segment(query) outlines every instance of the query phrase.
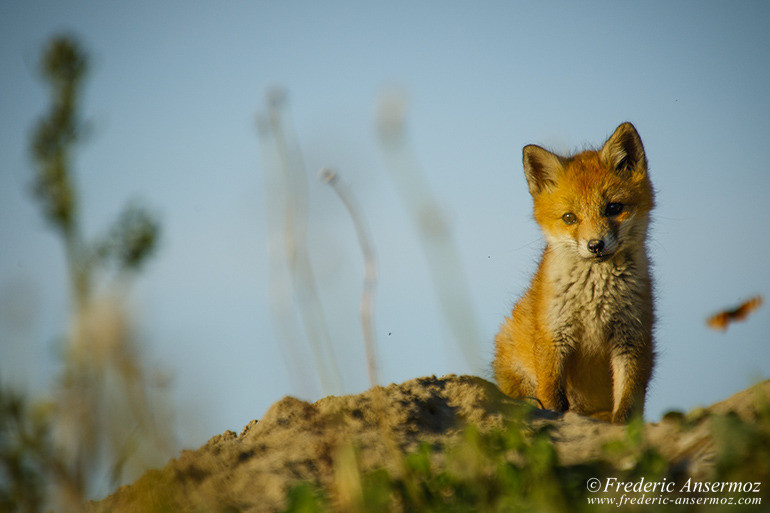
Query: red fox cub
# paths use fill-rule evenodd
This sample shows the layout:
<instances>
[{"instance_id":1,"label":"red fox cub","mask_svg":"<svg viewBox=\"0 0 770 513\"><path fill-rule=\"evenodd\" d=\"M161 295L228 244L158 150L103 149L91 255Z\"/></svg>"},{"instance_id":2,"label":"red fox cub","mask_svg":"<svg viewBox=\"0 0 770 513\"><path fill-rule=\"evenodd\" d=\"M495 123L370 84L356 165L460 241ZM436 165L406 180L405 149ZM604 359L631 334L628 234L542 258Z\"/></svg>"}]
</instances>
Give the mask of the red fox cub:
<instances>
[{"instance_id":1,"label":"red fox cub","mask_svg":"<svg viewBox=\"0 0 770 513\"><path fill-rule=\"evenodd\" d=\"M624 123L619 126L599 151L585 151L570 157L562 157L535 145L529 145L523 148L523 168L534 203L534 217L544 233L546 244L538 269L527 291L514 307L510 318L506 318L496 338L494 369L496 379L502 391L513 397L538 399L546 408L558 411L569 410L618 423L626 422L633 413L641 415L654 361L652 330L654 321L652 287L645 244L650 212L654 205L653 190L647 171L647 162L641 139L632 124Z\"/></svg>"}]
</instances>

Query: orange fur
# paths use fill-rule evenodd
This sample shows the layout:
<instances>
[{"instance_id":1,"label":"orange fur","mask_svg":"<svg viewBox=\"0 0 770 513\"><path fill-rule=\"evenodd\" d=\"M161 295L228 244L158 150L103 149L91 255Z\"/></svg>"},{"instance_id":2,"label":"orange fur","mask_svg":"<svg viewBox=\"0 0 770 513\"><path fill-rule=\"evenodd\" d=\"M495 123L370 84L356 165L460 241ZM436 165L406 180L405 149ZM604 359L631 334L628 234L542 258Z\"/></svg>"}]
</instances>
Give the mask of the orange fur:
<instances>
[{"instance_id":1,"label":"orange fur","mask_svg":"<svg viewBox=\"0 0 770 513\"><path fill-rule=\"evenodd\" d=\"M641 414L654 360L652 329L654 319L652 288L645 246L649 215L654 203L644 150L637 132L629 122L620 125L599 151L588 150L570 157L559 156L532 144L523 149L524 171L534 203L534 217L543 231L547 244L530 287L518 302L498 333L493 367L498 384L505 393L514 397L535 397L547 408L559 411L571 410L616 422L625 422L633 414Z\"/></svg>"}]
</instances>

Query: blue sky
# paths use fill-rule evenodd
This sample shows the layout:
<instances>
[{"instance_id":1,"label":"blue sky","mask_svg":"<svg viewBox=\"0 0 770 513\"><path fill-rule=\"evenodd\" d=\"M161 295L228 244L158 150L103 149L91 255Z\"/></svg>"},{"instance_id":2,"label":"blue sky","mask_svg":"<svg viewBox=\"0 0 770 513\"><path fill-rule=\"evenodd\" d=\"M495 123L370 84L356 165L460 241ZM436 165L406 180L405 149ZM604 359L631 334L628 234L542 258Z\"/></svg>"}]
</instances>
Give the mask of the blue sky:
<instances>
[{"instance_id":1,"label":"blue sky","mask_svg":"<svg viewBox=\"0 0 770 513\"><path fill-rule=\"evenodd\" d=\"M331 336L339 359L345 393L361 392L368 384L357 312L363 268L351 221L333 192L314 178L320 167L334 166L359 201L368 221L380 265L375 317L383 382L397 382L424 375L472 372L454 343L437 303L419 238L388 174L376 139L375 104L382 92L397 88L408 96L407 130L432 192L447 217L468 281L487 362L496 330L533 273L543 240L531 218L531 204L521 167L521 147L532 142L567 152L602 143L621 121L633 121L644 142L657 195L650 245L658 293L658 367L648 396L647 417L657 419L666 409L687 409L719 400L770 374L769 316L767 307L723 334L707 330L703 320L712 312L770 290L767 208L770 177L763 153L770 139L770 34L770 6L764 2L385 2L3 2L0 8L0 238L0 304L28 313L25 323L0 314L0 370L5 378L39 393L55 375L55 342L67 323L66 277L60 243L46 226L29 194L31 168L26 148L31 127L47 106L47 96L34 67L48 37L64 31L76 34L91 53L93 66L84 97L84 112L94 130L75 158L87 236L99 234L131 198L139 198L162 220L163 244L130 294L148 361L171 374L181 446L194 447L226 429L238 430L284 395L321 396L298 390L283 357L269 309L265 160L260 152L254 120L270 87L283 86L309 175L309 248Z\"/></svg>"}]
</instances>

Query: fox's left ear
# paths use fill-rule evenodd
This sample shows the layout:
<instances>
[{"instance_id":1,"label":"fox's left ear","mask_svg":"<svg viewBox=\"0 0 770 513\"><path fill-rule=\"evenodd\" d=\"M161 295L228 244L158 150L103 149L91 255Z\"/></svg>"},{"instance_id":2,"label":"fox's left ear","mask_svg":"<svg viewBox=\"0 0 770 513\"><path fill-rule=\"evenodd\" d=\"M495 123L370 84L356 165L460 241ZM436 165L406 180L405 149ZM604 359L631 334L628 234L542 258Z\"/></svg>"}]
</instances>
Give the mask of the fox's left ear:
<instances>
[{"instance_id":1,"label":"fox's left ear","mask_svg":"<svg viewBox=\"0 0 770 513\"><path fill-rule=\"evenodd\" d=\"M625 178L629 178L634 174L639 173L643 175L647 172L647 162L642 142L640 137L634 126L630 122L625 122L618 127L613 134L606 142L600 152L601 158L615 169L618 174Z\"/></svg>"}]
</instances>

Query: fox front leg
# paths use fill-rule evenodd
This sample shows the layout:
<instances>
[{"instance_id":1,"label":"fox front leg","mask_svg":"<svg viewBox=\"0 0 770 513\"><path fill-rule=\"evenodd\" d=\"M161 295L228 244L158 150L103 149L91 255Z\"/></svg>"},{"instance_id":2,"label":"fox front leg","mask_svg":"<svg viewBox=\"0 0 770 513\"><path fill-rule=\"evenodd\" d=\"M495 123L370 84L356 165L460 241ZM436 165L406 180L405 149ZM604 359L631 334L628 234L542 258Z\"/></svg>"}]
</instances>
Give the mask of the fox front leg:
<instances>
[{"instance_id":1,"label":"fox front leg","mask_svg":"<svg viewBox=\"0 0 770 513\"><path fill-rule=\"evenodd\" d=\"M649 344L642 342L638 344L629 344L627 341L614 346L611 358L613 387L613 409L611 419L613 423L625 423L634 415L641 415L643 411L647 385L651 375L653 356Z\"/></svg>"},{"instance_id":2,"label":"fox front leg","mask_svg":"<svg viewBox=\"0 0 770 513\"><path fill-rule=\"evenodd\" d=\"M565 368L570 346L566 343L562 343L557 340L555 343L546 345L535 355L538 360L536 367L537 371L537 385L536 389L537 397L542 403L545 408L560 412L565 412L570 408L566 392L566 385Z\"/></svg>"}]
</instances>

